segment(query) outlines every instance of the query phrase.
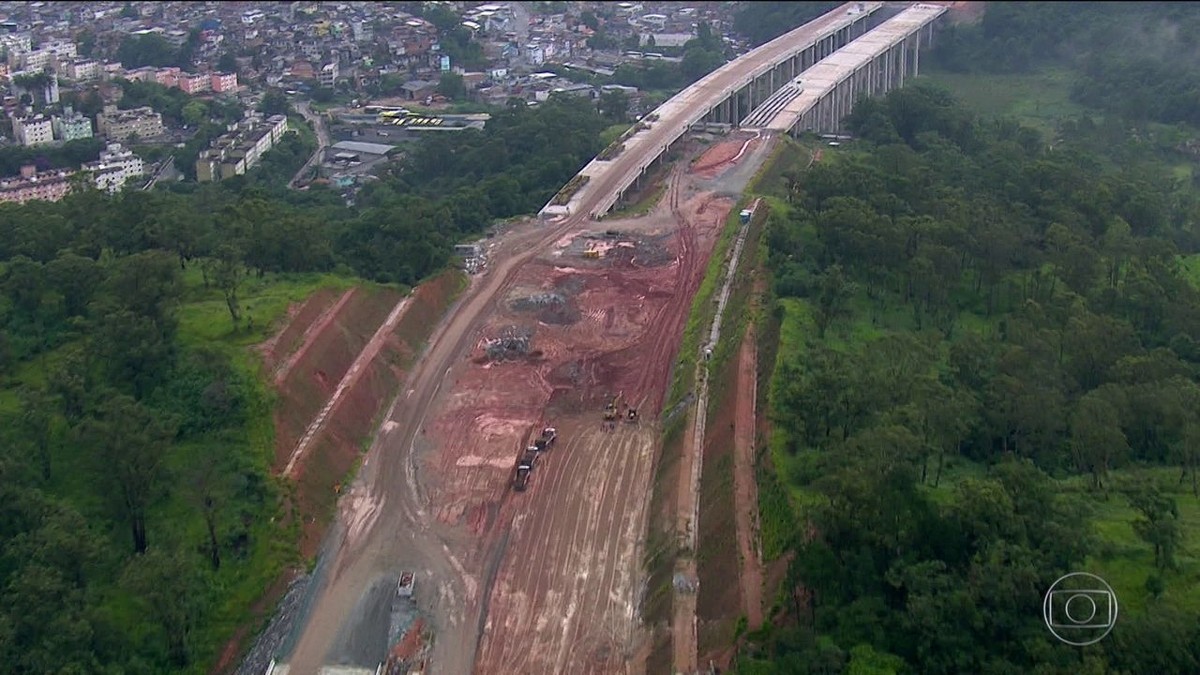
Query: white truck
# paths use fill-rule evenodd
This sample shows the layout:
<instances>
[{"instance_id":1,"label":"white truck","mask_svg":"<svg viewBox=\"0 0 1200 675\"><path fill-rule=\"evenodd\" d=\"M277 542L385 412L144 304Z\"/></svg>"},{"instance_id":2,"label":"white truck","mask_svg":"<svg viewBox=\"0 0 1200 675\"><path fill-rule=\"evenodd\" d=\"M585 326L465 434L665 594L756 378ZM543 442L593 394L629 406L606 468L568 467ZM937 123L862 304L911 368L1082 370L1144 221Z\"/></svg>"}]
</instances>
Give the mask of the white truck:
<instances>
[{"instance_id":1,"label":"white truck","mask_svg":"<svg viewBox=\"0 0 1200 675\"><path fill-rule=\"evenodd\" d=\"M412 597L415 585L415 572L405 571L400 574L397 584L397 595L400 597Z\"/></svg>"}]
</instances>

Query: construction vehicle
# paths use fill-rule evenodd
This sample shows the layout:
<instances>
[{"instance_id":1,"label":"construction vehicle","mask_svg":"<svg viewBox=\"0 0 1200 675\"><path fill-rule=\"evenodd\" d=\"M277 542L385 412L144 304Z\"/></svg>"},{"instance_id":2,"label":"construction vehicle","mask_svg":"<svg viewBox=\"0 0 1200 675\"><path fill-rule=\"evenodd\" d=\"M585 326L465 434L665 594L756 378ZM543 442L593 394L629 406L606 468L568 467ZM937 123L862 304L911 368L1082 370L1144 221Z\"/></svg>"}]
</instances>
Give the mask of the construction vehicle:
<instances>
[{"instance_id":1,"label":"construction vehicle","mask_svg":"<svg viewBox=\"0 0 1200 675\"><path fill-rule=\"evenodd\" d=\"M638 414L636 408L631 407L628 408L626 420L628 424L636 424L638 421Z\"/></svg>"},{"instance_id":2,"label":"construction vehicle","mask_svg":"<svg viewBox=\"0 0 1200 675\"><path fill-rule=\"evenodd\" d=\"M415 573L410 571L405 571L400 574L397 585L397 595L400 597L412 597L415 586Z\"/></svg>"},{"instance_id":3,"label":"construction vehicle","mask_svg":"<svg viewBox=\"0 0 1200 675\"><path fill-rule=\"evenodd\" d=\"M525 491L527 487L530 475L536 462L537 452L531 448L526 450L522 456L518 461L514 481L514 489L519 492Z\"/></svg>"},{"instance_id":4,"label":"construction vehicle","mask_svg":"<svg viewBox=\"0 0 1200 675\"><path fill-rule=\"evenodd\" d=\"M618 409L620 405L622 397L622 393L618 393L606 406L603 418L605 422L615 422L618 416Z\"/></svg>"},{"instance_id":5,"label":"construction vehicle","mask_svg":"<svg viewBox=\"0 0 1200 675\"><path fill-rule=\"evenodd\" d=\"M553 427L545 427L539 437L534 442L534 447L539 453L548 449L555 443L557 435L556 429Z\"/></svg>"}]
</instances>

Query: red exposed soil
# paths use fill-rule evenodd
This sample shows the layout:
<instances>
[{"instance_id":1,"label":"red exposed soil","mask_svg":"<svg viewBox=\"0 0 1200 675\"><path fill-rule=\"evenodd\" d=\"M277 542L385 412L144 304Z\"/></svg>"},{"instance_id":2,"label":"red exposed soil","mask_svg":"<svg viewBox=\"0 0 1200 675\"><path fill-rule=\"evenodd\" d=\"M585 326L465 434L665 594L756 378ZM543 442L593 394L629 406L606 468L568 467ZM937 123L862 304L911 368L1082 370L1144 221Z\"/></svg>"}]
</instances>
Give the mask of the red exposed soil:
<instances>
[{"instance_id":1,"label":"red exposed soil","mask_svg":"<svg viewBox=\"0 0 1200 675\"><path fill-rule=\"evenodd\" d=\"M706 179L713 179L720 173L727 169L747 153L752 152L762 141L758 137L745 134L737 134L729 139L713 145L691 166L690 173Z\"/></svg>"},{"instance_id":2,"label":"red exposed soil","mask_svg":"<svg viewBox=\"0 0 1200 675\"><path fill-rule=\"evenodd\" d=\"M282 321L284 327L258 346L267 370L272 373L296 350L308 327L334 303L338 297L335 291L328 289L321 289L312 294L302 303L293 303L288 309Z\"/></svg>"},{"instance_id":3,"label":"red exposed soil","mask_svg":"<svg viewBox=\"0 0 1200 675\"><path fill-rule=\"evenodd\" d=\"M315 416L320 411L367 342L402 296L396 291L378 289L372 292L360 290L353 293L339 311L327 318L327 323L303 345L304 353L277 386L281 402L276 411L276 459L278 469L287 462L293 450Z\"/></svg>"},{"instance_id":4,"label":"red exposed soil","mask_svg":"<svg viewBox=\"0 0 1200 675\"><path fill-rule=\"evenodd\" d=\"M737 522L738 558L740 562L740 576L744 610L750 630L757 630L763 622L763 573L759 544L758 499L755 471L756 441L757 346L754 325L749 325L744 336L740 351L737 378L737 396L734 441L734 505Z\"/></svg>"},{"instance_id":5,"label":"red exposed soil","mask_svg":"<svg viewBox=\"0 0 1200 675\"><path fill-rule=\"evenodd\" d=\"M327 421L304 459L297 465L294 476L297 487L297 507L304 517L300 549L305 557L314 555L331 520L343 480L354 467L362 450L362 442L373 432L377 416L396 394L413 354L421 347L456 292L458 275L447 273L421 284L414 292L404 313L377 356L362 372L354 386L345 392L343 399L330 413ZM369 329L373 332L383 322L379 319ZM325 332L333 331L339 322L334 322ZM329 399L327 394L321 401L322 406ZM291 401L283 401L281 393L281 404L287 406ZM329 391L338 384L335 379Z\"/></svg>"},{"instance_id":6,"label":"red exposed soil","mask_svg":"<svg viewBox=\"0 0 1200 675\"><path fill-rule=\"evenodd\" d=\"M492 588L486 590L487 618L476 666L477 672L621 672L634 650L639 555L655 455L657 419L692 296L700 283L711 247L733 204L728 200L684 195L679 171L671 177L662 211L638 220L605 223L620 233L599 259L583 259L584 240L567 237L552 251L518 270L511 294L497 302L474 352L448 374L444 399L426 424L429 439L439 451L425 457L424 477L433 513L444 523L458 525L506 547ZM530 432L548 422L559 428L559 444L541 457L524 494L509 491L515 461ZM528 353L510 361L492 361L485 341L516 331L530 335ZM620 393L622 414L628 405L644 412L642 424L619 423L611 432L600 423L604 403ZM528 299L556 294L559 300L530 307Z\"/></svg>"},{"instance_id":7,"label":"red exposed soil","mask_svg":"<svg viewBox=\"0 0 1200 675\"><path fill-rule=\"evenodd\" d=\"M330 414L309 451L298 464L293 477L297 488L292 496L292 513L301 520L300 553L307 559L314 555L333 515L340 484L357 462L362 441L371 434L376 417L395 394L404 371L458 290L458 273L445 273L419 286L413 293L406 309L380 351ZM288 321L275 336L257 347L268 373L280 372L275 413L277 470L286 462L301 435L323 407L368 340L373 336L402 297L395 290L355 288L342 294L327 289L316 292L303 303L289 308ZM241 626L227 644L214 672L228 672L235 666L250 632L248 626ZM254 606L256 621L280 599L293 572L285 572Z\"/></svg>"},{"instance_id":8,"label":"red exposed soil","mask_svg":"<svg viewBox=\"0 0 1200 675\"><path fill-rule=\"evenodd\" d=\"M743 611L744 604L741 585L733 582L739 578L737 537L730 535L736 532L733 474L734 433L737 391L728 384L736 382L740 365L736 359L728 359L719 372L713 374L712 382L722 382L726 393L714 404L708 414L705 430L700 494L698 571L700 582L696 600L700 657L699 663L706 663L711 654L705 654L703 650L725 642L733 622Z\"/></svg>"}]
</instances>

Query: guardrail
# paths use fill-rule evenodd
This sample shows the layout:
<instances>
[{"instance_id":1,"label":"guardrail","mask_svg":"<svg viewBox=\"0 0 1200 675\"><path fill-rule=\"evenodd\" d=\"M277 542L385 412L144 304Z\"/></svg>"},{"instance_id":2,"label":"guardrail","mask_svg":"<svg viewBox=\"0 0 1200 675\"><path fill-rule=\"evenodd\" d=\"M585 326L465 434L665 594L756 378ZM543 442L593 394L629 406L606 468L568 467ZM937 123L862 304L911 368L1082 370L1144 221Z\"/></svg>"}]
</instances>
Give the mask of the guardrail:
<instances>
[{"instance_id":1,"label":"guardrail","mask_svg":"<svg viewBox=\"0 0 1200 675\"><path fill-rule=\"evenodd\" d=\"M621 187L605 197L589 215L597 219L612 209L622 192L668 147L673 144L692 127L711 114L715 108L735 93L780 65L783 61L796 55L879 11L884 6L883 2L860 3L851 1L723 65L684 89L658 107L653 113L665 121L683 112L682 120L674 122L666 143L661 145L658 155L638 165L636 171L631 171L621 179ZM693 105L671 116L670 111L692 98L702 94L716 82L775 52L774 57L753 68L749 72L715 93L709 93L703 105ZM810 24L838 17L853 17L847 22L838 22L821 30L810 38L806 37L797 45L797 40L805 33L811 30ZM593 159L581 172L595 174L603 170L604 162Z\"/></svg>"}]
</instances>

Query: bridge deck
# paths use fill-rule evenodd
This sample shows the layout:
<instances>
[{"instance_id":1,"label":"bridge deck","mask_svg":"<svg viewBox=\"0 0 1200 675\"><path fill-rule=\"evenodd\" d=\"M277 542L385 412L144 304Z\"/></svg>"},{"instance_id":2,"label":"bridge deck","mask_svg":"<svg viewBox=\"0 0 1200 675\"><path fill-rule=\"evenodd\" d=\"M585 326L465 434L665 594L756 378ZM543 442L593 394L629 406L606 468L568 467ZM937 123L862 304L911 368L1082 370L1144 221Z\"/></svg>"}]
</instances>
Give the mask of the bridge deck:
<instances>
[{"instance_id":1,"label":"bridge deck","mask_svg":"<svg viewBox=\"0 0 1200 675\"><path fill-rule=\"evenodd\" d=\"M661 105L647 117L657 116L650 129L642 130L625 141L625 149L610 161L593 160L579 172L590 178L570 201L569 210L572 214L585 213L594 217L607 212L626 188L655 160L689 128L704 118L715 105L792 56L825 38L882 9L884 2L849 2L779 37L726 64L689 86ZM548 214L552 208L548 206L542 213Z\"/></svg>"},{"instance_id":2,"label":"bridge deck","mask_svg":"<svg viewBox=\"0 0 1200 675\"><path fill-rule=\"evenodd\" d=\"M814 65L794 81L802 83L802 91L759 128L783 132L789 131L823 98L857 71L947 12L945 5L917 4L903 11Z\"/></svg>"}]
</instances>

